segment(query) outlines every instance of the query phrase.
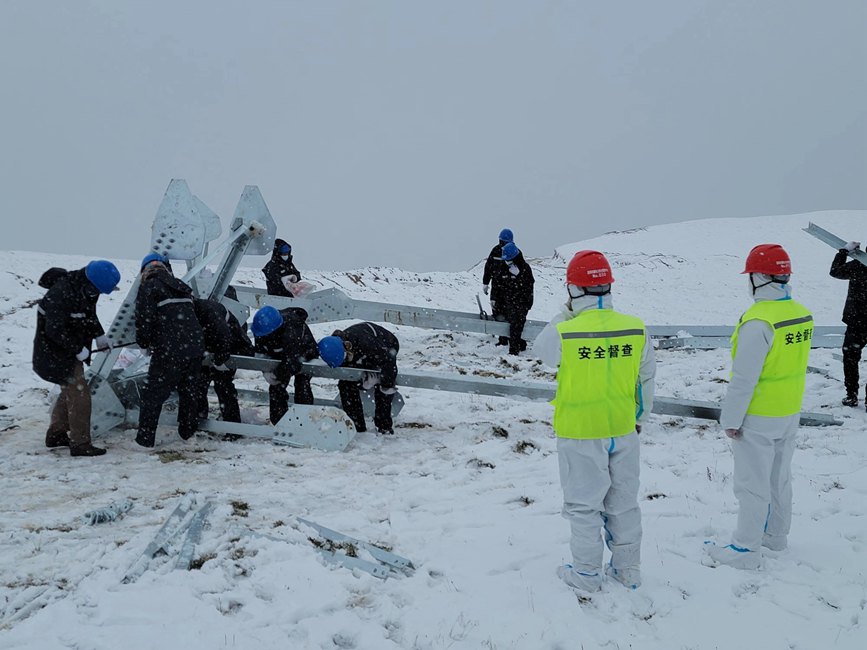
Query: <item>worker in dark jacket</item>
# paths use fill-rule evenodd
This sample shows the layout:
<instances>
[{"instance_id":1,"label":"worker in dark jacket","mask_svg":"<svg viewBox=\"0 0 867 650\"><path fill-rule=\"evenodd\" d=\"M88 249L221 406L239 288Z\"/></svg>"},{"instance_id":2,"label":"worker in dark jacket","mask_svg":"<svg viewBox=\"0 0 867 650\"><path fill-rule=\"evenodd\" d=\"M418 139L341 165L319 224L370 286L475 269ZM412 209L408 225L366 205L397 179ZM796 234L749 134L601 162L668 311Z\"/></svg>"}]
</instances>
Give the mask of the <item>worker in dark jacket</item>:
<instances>
[{"instance_id":1,"label":"worker in dark jacket","mask_svg":"<svg viewBox=\"0 0 867 650\"><path fill-rule=\"evenodd\" d=\"M358 433L366 431L366 427L360 389L370 390L375 388L374 395L375 408L374 423L378 433L393 434L391 407L396 390L397 366L396 359L399 349L399 342L393 333L375 323L363 322L335 332L319 341L319 354L323 361L332 368L342 366L375 371L359 381L339 380L338 385L343 409L353 422Z\"/></svg>"},{"instance_id":2,"label":"worker in dark jacket","mask_svg":"<svg viewBox=\"0 0 867 650\"><path fill-rule=\"evenodd\" d=\"M208 416L208 402L207 395L209 386L212 381L219 405L222 420L228 422L241 422L237 391L234 382L235 370L226 365L230 355L254 356L253 344L243 330L237 318L220 303L214 300L204 299L194 299L194 308L203 332L205 351L210 354L210 364L202 368L200 378L198 417L205 420Z\"/></svg>"},{"instance_id":3,"label":"worker in dark jacket","mask_svg":"<svg viewBox=\"0 0 867 650\"><path fill-rule=\"evenodd\" d=\"M514 241L512 229L505 228L500 231L498 244L493 247L485 263L483 274L483 292L489 296L493 318L498 321L502 315L501 302L503 289L506 283L508 270L502 256L502 250L505 245ZM500 336L496 345L508 345L509 341L508 337Z\"/></svg>"},{"instance_id":4,"label":"worker in dark jacket","mask_svg":"<svg viewBox=\"0 0 867 650\"><path fill-rule=\"evenodd\" d=\"M858 404L859 380L859 365L863 349L867 343L867 266L857 260L846 261L848 254L859 249L861 243L852 241L841 248L833 260L830 271L832 277L849 281L847 297L842 317L847 326L842 348L843 358L844 382L846 396L841 403L855 408Z\"/></svg>"},{"instance_id":5,"label":"worker in dark jacket","mask_svg":"<svg viewBox=\"0 0 867 650\"><path fill-rule=\"evenodd\" d=\"M135 442L144 447L154 447L156 430L162 406L173 390L177 390L179 398L178 413L178 434L185 440L193 436L197 428L197 420L200 373L205 350L202 329L197 319L190 287L169 273L159 254L151 253L143 259L141 267L141 281L135 305L136 343L151 357L147 380L142 391L138 430Z\"/></svg>"},{"instance_id":6,"label":"worker in dark jacket","mask_svg":"<svg viewBox=\"0 0 867 650\"><path fill-rule=\"evenodd\" d=\"M120 274L114 264L105 260L93 260L83 269L68 272L54 267L40 277L39 286L49 289L37 305L37 325L32 360L34 370L43 380L60 385L60 394L53 407L45 441L46 447L69 447L71 456L97 456L105 454L105 449L92 446L90 433L91 397L89 386L84 376L83 362L90 363L91 343L95 338L97 350L109 349L111 345L97 317L96 306L99 295L111 293L119 282Z\"/></svg>"},{"instance_id":7,"label":"worker in dark jacket","mask_svg":"<svg viewBox=\"0 0 867 650\"><path fill-rule=\"evenodd\" d=\"M275 371L262 373L269 385L269 416L272 424L277 424L290 407L287 386L294 375L294 403L312 405L314 401L309 375L302 372L302 363L319 357L316 341L306 322L308 314L303 308L288 308L279 310L269 305L259 310L254 317L251 328L255 338L255 352L269 358L280 362Z\"/></svg>"},{"instance_id":8,"label":"worker in dark jacket","mask_svg":"<svg viewBox=\"0 0 867 650\"><path fill-rule=\"evenodd\" d=\"M289 285L296 283L301 280L301 274L293 263L292 248L285 240L277 238L275 241L271 258L262 269L266 279L266 289L268 294L287 297L294 297Z\"/></svg>"},{"instance_id":9,"label":"worker in dark jacket","mask_svg":"<svg viewBox=\"0 0 867 650\"><path fill-rule=\"evenodd\" d=\"M514 243L508 243L503 248L503 259L507 269L498 304L500 308L500 314L497 319L508 322L510 326L510 332L508 340L509 354L518 355L520 351L526 350L527 343L522 337L523 329L526 322L528 312L532 308L534 297L534 278L531 267L524 259L523 255Z\"/></svg>"}]
</instances>

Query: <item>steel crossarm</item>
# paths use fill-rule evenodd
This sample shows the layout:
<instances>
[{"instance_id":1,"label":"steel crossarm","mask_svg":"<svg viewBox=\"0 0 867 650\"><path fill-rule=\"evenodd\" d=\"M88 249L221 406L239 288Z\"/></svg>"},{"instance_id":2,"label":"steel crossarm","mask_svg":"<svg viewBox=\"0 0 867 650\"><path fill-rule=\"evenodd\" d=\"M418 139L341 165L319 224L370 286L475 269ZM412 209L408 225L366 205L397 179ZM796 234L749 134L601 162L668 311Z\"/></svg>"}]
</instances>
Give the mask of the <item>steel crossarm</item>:
<instances>
[{"instance_id":1,"label":"steel crossarm","mask_svg":"<svg viewBox=\"0 0 867 650\"><path fill-rule=\"evenodd\" d=\"M830 232L811 222L810 221L807 228L801 229L805 232L834 248L838 250L843 249L848 242ZM858 261L867 267L867 253L857 249L852 251L847 251L847 255Z\"/></svg>"}]
</instances>

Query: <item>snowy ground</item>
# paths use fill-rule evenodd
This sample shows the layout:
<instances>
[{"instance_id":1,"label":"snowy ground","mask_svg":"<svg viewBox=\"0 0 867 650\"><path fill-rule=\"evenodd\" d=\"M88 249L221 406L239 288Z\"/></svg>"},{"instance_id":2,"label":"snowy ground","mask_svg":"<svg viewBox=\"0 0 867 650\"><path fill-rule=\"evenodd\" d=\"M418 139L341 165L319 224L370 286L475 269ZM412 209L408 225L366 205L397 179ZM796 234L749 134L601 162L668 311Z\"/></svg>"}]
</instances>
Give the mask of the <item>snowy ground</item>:
<instances>
[{"instance_id":1,"label":"snowy ground","mask_svg":"<svg viewBox=\"0 0 867 650\"><path fill-rule=\"evenodd\" d=\"M43 446L51 388L32 373L29 364L40 273L50 265L79 268L86 259L4 251L0 289L0 495L0 648L54 649L245 648L613 648L669 649L690 648L863 648L867 639L867 444L865 411L842 408L841 366L829 350L814 350L810 362L828 373L808 375L805 409L833 414L845 423L837 428L802 428L794 461L795 497L791 548L767 558L763 570L749 573L700 565L703 540L726 540L735 518L729 445L715 423L655 416L642 434L643 587L634 593L612 584L584 605L553 574L568 557L568 525L559 515L561 498L549 404L408 389L393 438L361 433L345 453L298 450L253 441L227 442L202 434L184 443L169 429L161 429L154 453L135 446L132 431L118 431L99 441L110 449L103 458L77 459ZM701 221L618 234L560 247L554 259L536 260L537 302L530 318L547 319L561 302L564 259L584 244L610 253L615 265L615 305L654 324L733 324L748 302L740 264L752 244L777 240L793 253L795 296L814 310L817 324L838 324L847 285L826 276L834 251L798 230L811 220L844 237L863 235L865 212L843 212L741 220ZM514 359L481 335L394 328L401 340L399 367L546 381L554 377L529 355ZM479 266L465 273L413 273L375 267L350 273L309 272L308 278L357 298L473 311L481 277ZM197 570L173 572L167 558L159 559L133 584L120 581L185 493L193 490L217 502L196 552ZM387 546L416 564L413 576L385 580L323 564L296 516ZM660 351L657 393L696 399L720 399L728 373L729 351ZM119 521L89 527L83 513L125 498L133 499L133 509ZM104 324L109 324L123 293L99 305ZM258 270L242 268L235 283L262 285ZM241 372L241 386L264 388L260 375ZM125 291L138 265L133 261L120 263ZM335 395L334 383L315 382L317 395ZM316 336L331 333L329 325L317 325ZM297 252L302 271L312 263Z\"/></svg>"}]
</instances>

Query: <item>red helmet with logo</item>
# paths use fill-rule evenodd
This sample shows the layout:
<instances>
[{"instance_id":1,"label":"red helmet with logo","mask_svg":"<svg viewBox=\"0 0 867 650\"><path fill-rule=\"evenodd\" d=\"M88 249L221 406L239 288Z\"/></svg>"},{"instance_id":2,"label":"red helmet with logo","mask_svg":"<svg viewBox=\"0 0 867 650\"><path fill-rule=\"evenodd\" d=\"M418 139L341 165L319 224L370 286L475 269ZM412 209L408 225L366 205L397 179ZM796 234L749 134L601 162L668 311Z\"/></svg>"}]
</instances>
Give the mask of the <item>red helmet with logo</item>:
<instances>
[{"instance_id":1,"label":"red helmet with logo","mask_svg":"<svg viewBox=\"0 0 867 650\"><path fill-rule=\"evenodd\" d=\"M792 273L790 257L783 248L778 244L762 244L754 247L747 256L744 271L741 273L760 273L772 276L783 275L788 275Z\"/></svg>"},{"instance_id":2,"label":"red helmet with logo","mask_svg":"<svg viewBox=\"0 0 867 650\"><path fill-rule=\"evenodd\" d=\"M577 252L567 266L566 275L566 284L581 287L589 287L607 284L611 284L614 280L610 264L604 255L598 251L585 250Z\"/></svg>"}]
</instances>

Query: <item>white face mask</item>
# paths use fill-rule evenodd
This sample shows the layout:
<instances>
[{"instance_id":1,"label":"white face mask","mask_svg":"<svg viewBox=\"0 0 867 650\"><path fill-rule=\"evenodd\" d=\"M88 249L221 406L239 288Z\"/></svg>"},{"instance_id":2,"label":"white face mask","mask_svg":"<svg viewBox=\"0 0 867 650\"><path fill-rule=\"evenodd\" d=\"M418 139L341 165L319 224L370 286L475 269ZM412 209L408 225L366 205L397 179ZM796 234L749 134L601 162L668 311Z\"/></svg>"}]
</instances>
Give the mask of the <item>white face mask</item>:
<instances>
[{"instance_id":1,"label":"white face mask","mask_svg":"<svg viewBox=\"0 0 867 650\"><path fill-rule=\"evenodd\" d=\"M287 254L285 254L280 256L281 257L283 261L288 261L289 257L291 257Z\"/></svg>"}]
</instances>

